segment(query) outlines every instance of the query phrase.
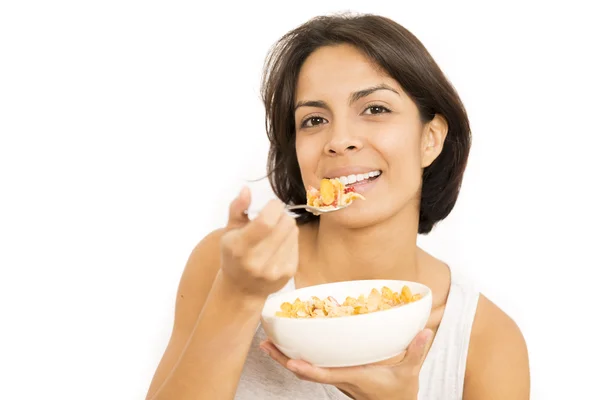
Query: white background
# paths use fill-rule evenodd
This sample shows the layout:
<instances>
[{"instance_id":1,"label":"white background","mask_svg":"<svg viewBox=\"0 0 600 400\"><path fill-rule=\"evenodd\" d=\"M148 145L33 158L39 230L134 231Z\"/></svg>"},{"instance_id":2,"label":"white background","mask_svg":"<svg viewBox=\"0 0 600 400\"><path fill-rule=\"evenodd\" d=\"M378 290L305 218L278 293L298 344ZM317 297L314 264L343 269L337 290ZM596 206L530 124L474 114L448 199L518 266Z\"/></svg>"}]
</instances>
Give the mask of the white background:
<instances>
[{"instance_id":1,"label":"white background","mask_svg":"<svg viewBox=\"0 0 600 400\"><path fill-rule=\"evenodd\" d=\"M0 399L142 399L170 334L177 283L190 250L206 233L224 224L228 203L246 180L263 175L267 149L259 91L260 70L268 49L280 35L318 14L346 10L379 13L397 20L420 38L457 88L471 117L474 144L461 195L453 214L428 237L419 239L423 247L471 276L486 294L518 322L530 347L533 399L596 398L599 350L596 304L599 226L598 163L599 133L598 23L592 8L570 0L566 5L489 3L373 2L368 1L236 3L225 2L109 1L1 2L0 11ZM260 204L270 197L266 181L252 186Z\"/></svg>"}]
</instances>

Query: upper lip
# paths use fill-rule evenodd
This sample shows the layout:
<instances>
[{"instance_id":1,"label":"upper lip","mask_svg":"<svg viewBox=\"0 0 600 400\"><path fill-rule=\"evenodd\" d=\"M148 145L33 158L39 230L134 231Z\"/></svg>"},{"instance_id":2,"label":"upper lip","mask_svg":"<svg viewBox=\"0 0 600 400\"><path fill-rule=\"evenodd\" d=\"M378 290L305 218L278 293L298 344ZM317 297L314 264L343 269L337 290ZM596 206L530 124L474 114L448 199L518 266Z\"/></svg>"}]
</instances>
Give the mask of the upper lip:
<instances>
[{"instance_id":1,"label":"upper lip","mask_svg":"<svg viewBox=\"0 0 600 400\"><path fill-rule=\"evenodd\" d=\"M372 167L354 166L349 166L347 167L339 168L327 170L323 175L325 177L330 179L339 177L367 173L373 171L381 171L380 169Z\"/></svg>"}]
</instances>

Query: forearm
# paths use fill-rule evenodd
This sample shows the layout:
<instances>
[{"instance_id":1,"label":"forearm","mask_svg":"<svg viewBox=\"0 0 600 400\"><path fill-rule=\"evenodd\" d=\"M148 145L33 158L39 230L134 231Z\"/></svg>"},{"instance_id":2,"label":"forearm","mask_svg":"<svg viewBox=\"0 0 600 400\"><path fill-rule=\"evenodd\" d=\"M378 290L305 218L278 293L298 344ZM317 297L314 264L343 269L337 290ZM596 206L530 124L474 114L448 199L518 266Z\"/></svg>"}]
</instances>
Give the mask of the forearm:
<instances>
[{"instance_id":1,"label":"forearm","mask_svg":"<svg viewBox=\"0 0 600 400\"><path fill-rule=\"evenodd\" d=\"M153 396L152 400L179 400L213 398L218 399L233 399L248 351L260 318L263 302L255 299L251 300L245 298L228 285L219 272L188 342L175 366L157 393Z\"/></svg>"}]
</instances>

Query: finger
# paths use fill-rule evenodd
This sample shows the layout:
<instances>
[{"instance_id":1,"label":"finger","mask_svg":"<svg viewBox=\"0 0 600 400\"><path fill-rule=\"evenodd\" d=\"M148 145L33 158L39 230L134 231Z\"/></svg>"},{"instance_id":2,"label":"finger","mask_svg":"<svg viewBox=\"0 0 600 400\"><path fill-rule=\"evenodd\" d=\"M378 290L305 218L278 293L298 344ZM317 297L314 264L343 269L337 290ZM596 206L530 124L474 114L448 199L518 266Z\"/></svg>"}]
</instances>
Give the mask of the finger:
<instances>
[{"instance_id":1,"label":"finger","mask_svg":"<svg viewBox=\"0 0 600 400\"><path fill-rule=\"evenodd\" d=\"M319 367L313 365L303 360L297 359L290 359L279 351L270 341L266 341L260 346L267 349L271 357L283 366L295 374L301 379L326 384L336 384L354 382L363 377L365 370L365 366L331 368Z\"/></svg>"},{"instance_id":2,"label":"finger","mask_svg":"<svg viewBox=\"0 0 600 400\"><path fill-rule=\"evenodd\" d=\"M286 255L283 253L285 249L292 251L293 238L297 229L295 221L292 217L288 216L284 213L274 228L258 243L251 249L250 257L253 263L257 265L270 266L264 270L274 272L282 269L280 264L286 259Z\"/></svg>"},{"instance_id":3,"label":"finger","mask_svg":"<svg viewBox=\"0 0 600 400\"><path fill-rule=\"evenodd\" d=\"M256 243L255 248L258 253L267 250L273 255L275 249L277 249L287 241L289 236L297 231L296 220L282 211L276 224L262 236L260 242Z\"/></svg>"},{"instance_id":4,"label":"finger","mask_svg":"<svg viewBox=\"0 0 600 400\"><path fill-rule=\"evenodd\" d=\"M250 191L248 187L244 186L238 195L231 203L229 209L229 213L227 227L232 228L244 226L249 220L248 217L245 213L249 206L251 201L251 195Z\"/></svg>"},{"instance_id":5,"label":"finger","mask_svg":"<svg viewBox=\"0 0 600 400\"><path fill-rule=\"evenodd\" d=\"M286 356L277 349L273 343L268 340L261 343L260 347L272 358L281 365L295 374L299 379L326 384L354 383L360 380L364 380L365 376L366 366L330 368L325 368L317 367L303 360L291 359Z\"/></svg>"},{"instance_id":6,"label":"finger","mask_svg":"<svg viewBox=\"0 0 600 400\"><path fill-rule=\"evenodd\" d=\"M357 382L364 382L365 378L366 366L328 368L315 366L305 361L292 359L288 361L286 367L297 375L302 379L321 383L334 385L343 384L354 384Z\"/></svg>"},{"instance_id":7,"label":"finger","mask_svg":"<svg viewBox=\"0 0 600 400\"><path fill-rule=\"evenodd\" d=\"M266 206L262 209L256 218L245 225L241 232L243 239L248 246L252 246L261 241L270 234L284 215L284 204L280 201L275 199L268 202Z\"/></svg>"},{"instance_id":8,"label":"finger","mask_svg":"<svg viewBox=\"0 0 600 400\"><path fill-rule=\"evenodd\" d=\"M260 348L266 353L275 361L285 368L289 370L294 373L299 379L308 380L304 377L296 373L288 368L288 362L290 362L290 358L289 358L279 351L275 345L271 342L267 340L261 343Z\"/></svg>"},{"instance_id":9,"label":"finger","mask_svg":"<svg viewBox=\"0 0 600 400\"><path fill-rule=\"evenodd\" d=\"M371 366L392 366L399 365L404 359L406 355L406 351L404 351L399 354L391 358L387 359L377 362L369 364Z\"/></svg>"},{"instance_id":10,"label":"finger","mask_svg":"<svg viewBox=\"0 0 600 400\"><path fill-rule=\"evenodd\" d=\"M418 367L420 368L425 359L433 340L433 332L429 329L425 329L417 335L409 345L407 350L406 355L402 363L404 365L408 365Z\"/></svg>"},{"instance_id":11,"label":"finger","mask_svg":"<svg viewBox=\"0 0 600 400\"><path fill-rule=\"evenodd\" d=\"M301 372L312 367L312 365L304 361L300 360L293 360L289 358L279 351L274 344L269 341L261 343L261 348L268 353L269 356L279 364L293 373L300 379L313 382L326 383L325 381L320 381L310 376L310 372L307 376Z\"/></svg>"},{"instance_id":12,"label":"finger","mask_svg":"<svg viewBox=\"0 0 600 400\"><path fill-rule=\"evenodd\" d=\"M286 367L287 363L290 359L278 350L276 346L268 340L264 341L260 344L260 348L270 356L274 360L284 367Z\"/></svg>"},{"instance_id":13,"label":"finger","mask_svg":"<svg viewBox=\"0 0 600 400\"><path fill-rule=\"evenodd\" d=\"M298 249L299 245L298 240L298 228L293 218L289 217L292 222L282 221L279 224L286 225L290 224L289 228L285 226L281 228L286 232L282 242L276 247L276 250L272 257L268 259L267 264L268 265L267 274L276 277L283 275L287 275L291 277L297 270L299 258Z\"/></svg>"}]
</instances>

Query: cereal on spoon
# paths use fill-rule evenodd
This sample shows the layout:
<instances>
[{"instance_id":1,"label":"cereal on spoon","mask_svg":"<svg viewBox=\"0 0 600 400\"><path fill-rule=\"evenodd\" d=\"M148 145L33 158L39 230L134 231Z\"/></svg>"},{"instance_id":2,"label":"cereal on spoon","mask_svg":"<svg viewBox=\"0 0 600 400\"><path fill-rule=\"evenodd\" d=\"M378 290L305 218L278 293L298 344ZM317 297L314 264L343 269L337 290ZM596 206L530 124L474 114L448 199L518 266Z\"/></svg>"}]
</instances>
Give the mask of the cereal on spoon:
<instances>
[{"instance_id":1,"label":"cereal on spoon","mask_svg":"<svg viewBox=\"0 0 600 400\"><path fill-rule=\"evenodd\" d=\"M320 183L320 189L309 186L307 190L307 205L324 209L330 209L347 205L356 199L360 199L365 200L364 196L355 192L353 187L346 187L339 179L336 178L332 179L322 179Z\"/></svg>"}]
</instances>

